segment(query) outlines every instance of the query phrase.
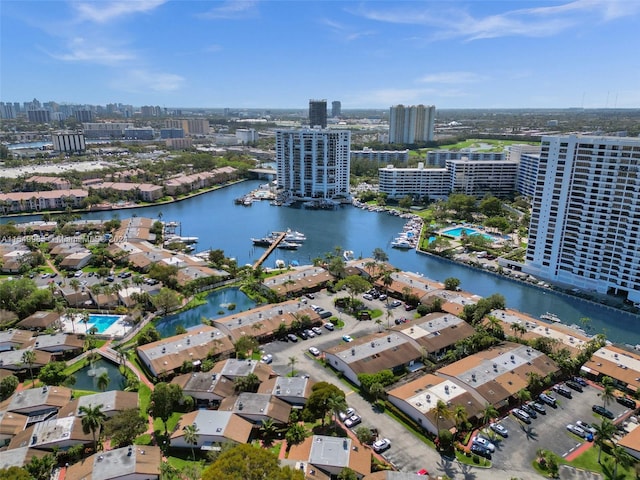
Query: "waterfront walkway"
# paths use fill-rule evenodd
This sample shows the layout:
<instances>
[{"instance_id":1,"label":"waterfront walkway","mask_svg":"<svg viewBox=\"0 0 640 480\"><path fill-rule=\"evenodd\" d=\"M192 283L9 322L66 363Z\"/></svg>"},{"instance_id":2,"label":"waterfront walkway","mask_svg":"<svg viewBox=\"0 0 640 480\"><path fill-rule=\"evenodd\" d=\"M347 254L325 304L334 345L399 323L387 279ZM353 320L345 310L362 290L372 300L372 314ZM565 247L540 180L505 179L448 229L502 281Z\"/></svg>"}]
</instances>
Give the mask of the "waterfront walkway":
<instances>
[{"instance_id":1,"label":"waterfront walkway","mask_svg":"<svg viewBox=\"0 0 640 480\"><path fill-rule=\"evenodd\" d=\"M269 256L273 251L284 239L286 235L286 232L273 232L278 233L278 237L276 237L266 250L264 254L257 260L253 266L254 270L264 263Z\"/></svg>"}]
</instances>

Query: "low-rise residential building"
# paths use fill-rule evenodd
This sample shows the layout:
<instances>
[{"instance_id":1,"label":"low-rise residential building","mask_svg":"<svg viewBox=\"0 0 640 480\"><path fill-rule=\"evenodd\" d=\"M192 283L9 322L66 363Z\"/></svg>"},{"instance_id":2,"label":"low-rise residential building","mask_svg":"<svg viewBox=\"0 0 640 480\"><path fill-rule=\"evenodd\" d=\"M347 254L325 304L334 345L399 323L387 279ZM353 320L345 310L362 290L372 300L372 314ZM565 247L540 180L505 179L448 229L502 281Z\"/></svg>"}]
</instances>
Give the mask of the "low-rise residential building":
<instances>
[{"instance_id":1,"label":"low-rise residential building","mask_svg":"<svg viewBox=\"0 0 640 480\"><path fill-rule=\"evenodd\" d=\"M49 353L31 348L24 348L26 349L10 350L0 352L0 367L7 370L18 371L27 371L29 367L36 372L43 366L50 362L52 358ZM24 353L28 351L34 351L34 359L30 365L25 364L23 357Z\"/></svg>"},{"instance_id":2,"label":"low-rise residential building","mask_svg":"<svg viewBox=\"0 0 640 480\"><path fill-rule=\"evenodd\" d=\"M216 327L203 326L189 332L137 347L138 354L143 363L153 376L171 375L186 362L196 367L209 355L225 355L235 350L232 341Z\"/></svg>"},{"instance_id":3,"label":"low-rise residential building","mask_svg":"<svg viewBox=\"0 0 640 480\"><path fill-rule=\"evenodd\" d=\"M435 409L439 401L444 402L451 411L456 406L464 406L467 418L481 417L485 404L480 396L472 390L449 379L431 374L427 374L393 389L387 392L387 400L410 418L418 425L433 435L437 435L439 429L449 429L455 426L455 420L451 418L440 418Z\"/></svg>"},{"instance_id":4,"label":"low-rise residential building","mask_svg":"<svg viewBox=\"0 0 640 480\"><path fill-rule=\"evenodd\" d=\"M290 377L276 376L262 382L258 389L258 393L269 394L274 396L294 406L302 406L306 403L312 391L313 382L308 377Z\"/></svg>"},{"instance_id":5,"label":"low-rise residential building","mask_svg":"<svg viewBox=\"0 0 640 480\"><path fill-rule=\"evenodd\" d=\"M237 415L228 411L205 410L201 409L186 414L182 416L175 430L171 435L171 446L175 448L194 448L204 450L209 450L223 443L231 442L238 443L247 443L250 437L253 427L252 423ZM194 444L187 442L184 435L184 428L191 425L197 427L197 442Z\"/></svg>"},{"instance_id":6,"label":"low-rise residential building","mask_svg":"<svg viewBox=\"0 0 640 480\"><path fill-rule=\"evenodd\" d=\"M18 192L0 193L0 210L3 214L20 212L58 210L63 210L68 207L73 208L80 208L82 205L82 201L88 197L88 191L80 189L69 189L65 190L57 190L33 192Z\"/></svg>"},{"instance_id":7,"label":"low-rise residential building","mask_svg":"<svg viewBox=\"0 0 640 480\"><path fill-rule=\"evenodd\" d=\"M636 423L631 423L628 425L633 425L632 430L627 434L622 437L617 443L617 445L622 447L633 457L640 462L640 426Z\"/></svg>"},{"instance_id":8,"label":"low-rise residential building","mask_svg":"<svg viewBox=\"0 0 640 480\"><path fill-rule=\"evenodd\" d=\"M61 177L49 176L35 175L25 180L25 185L28 187L35 187L34 190L42 186L47 186L52 187L56 190L69 190L71 187L71 183L67 180Z\"/></svg>"},{"instance_id":9,"label":"low-rise residential building","mask_svg":"<svg viewBox=\"0 0 640 480\"><path fill-rule=\"evenodd\" d=\"M33 337L32 333L24 330L11 328L7 330L0 331L0 352L18 349L22 346L30 343Z\"/></svg>"},{"instance_id":10,"label":"low-rise residential building","mask_svg":"<svg viewBox=\"0 0 640 480\"><path fill-rule=\"evenodd\" d=\"M114 390L82 396L73 400L61 408L58 413L59 418L70 416L82 417L81 407L89 408L101 405L101 410L108 419L121 411L138 408L138 393Z\"/></svg>"},{"instance_id":11,"label":"low-rise residential building","mask_svg":"<svg viewBox=\"0 0 640 480\"><path fill-rule=\"evenodd\" d=\"M335 279L326 269L319 267L309 266L269 277L264 282L264 286L268 288L283 297L289 294L296 294L316 291L326 287L327 284Z\"/></svg>"},{"instance_id":12,"label":"low-rise residential building","mask_svg":"<svg viewBox=\"0 0 640 480\"><path fill-rule=\"evenodd\" d=\"M56 386L43 386L45 387L27 389L16 392L10 397L0 404L0 411L12 412L30 416L36 416L59 412L57 411L70 402L72 391L66 387Z\"/></svg>"},{"instance_id":13,"label":"low-rise residential building","mask_svg":"<svg viewBox=\"0 0 640 480\"><path fill-rule=\"evenodd\" d=\"M81 269L88 265L92 258L92 253L88 250L83 251L79 251L68 255L58 264L61 269L72 270L76 271Z\"/></svg>"},{"instance_id":14,"label":"low-rise residential building","mask_svg":"<svg viewBox=\"0 0 640 480\"><path fill-rule=\"evenodd\" d=\"M0 411L0 445L3 445L7 443L18 433L24 430L27 426L29 417L24 415L13 412ZM0 470L2 467L0 461Z\"/></svg>"},{"instance_id":15,"label":"low-rise residential building","mask_svg":"<svg viewBox=\"0 0 640 480\"><path fill-rule=\"evenodd\" d=\"M47 452L35 449L25 446L26 447L16 448L9 450L0 451L0 469L8 469L11 467L22 467L30 462L35 457L40 458L48 454Z\"/></svg>"},{"instance_id":16,"label":"low-rise residential building","mask_svg":"<svg viewBox=\"0 0 640 480\"><path fill-rule=\"evenodd\" d=\"M89 445L92 441L92 435L84 433L80 417L71 417L59 418L36 423L16 435L11 441L8 448L10 449L28 447L44 450L51 451L58 449L66 449L77 444Z\"/></svg>"},{"instance_id":17,"label":"low-rise residential building","mask_svg":"<svg viewBox=\"0 0 640 480\"><path fill-rule=\"evenodd\" d=\"M179 385L182 389L184 394L193 397L197 403L213 404L218 403L225 398L235 395L235 385L233 380L223 376L218 373L204 372L195 372L177 376L170 382Z\"/></svg>"},{"instance_id":18,"label":"low-rise residential building","mask_svg":"<svg viewBox=\"0 0 640 480\"><path fill-rule=\"evenodd\" d=\"M335 437L320 435L315 435L306 439L303 443L291 447L287 460L289 464L294 463L295 468L304 471L306 478L335 478L344 468L349 468L355 472L359 480L371 472L371 450L364 448L359 448L350 437Z\"/></svg>"},{"instance_id":19,"label":"low-rise residential building","mask_svg":"<svg viewBox=\"0 0 640 480\"><path fill-rule=\"evenodd\" d=\"M32 345L35 350L39 350L53 354L58 354L75 351L79 353L81 352L84 346L84 340L80 338L76 335L64 333L57 333L55 334L39 335L32 340Z\"/></svg>"},{"instance_id":20,"label":"low-rise residential building","mask_svg":"<svg viewBox=\"0 0 640 480\"><path fill-rule=\"evenodd\" d=\"M146 446L130 446L97 453L67 468L65 475L65 480L158 480L160 476L160 467L162 463L162 453L160 447L144 445Z\"/></svg>"},{"instance_id":21,"label":"low-rise residential building","mask_svg":"<svg viewBox=\"0 0 640 480\"><path fill-rule=\"evenodd\" d=\"M60 325L60 316L57 312L42 311L38 311L19 322L16 326L22 329L29 330L40 331L56 327Z\"/></svg>"},{"instance_id":22,"label":"low-rise residential building","mask_svg":"<svg viewBox=\"0 0 640 480\"><path fill-rule=\"evenodd\" d=\"M386 369L396 372L406 368L412 368L417 361L421 366L422 353L408 337L394 332L382 332L371 334L357 339L349 343L341 343L324 351L325 360L331 367L340 372L354 384L359 385L358 374L373 374Z\"/></svg>"},{"instance_id":23,"label":"low-rise residential building","mask_svg":"<svg viewBox=\"0 0 640 480\"><path fill-rule=\"evenodd\" d=\"M254 374L262 382L267 380L275 375L270 366L252 359L243 359L229 358L229 359L218 361L209 373L214 374L218 374L231 380L235 380L236 378L245 377L250 374Z\"/></svg>"},{"instance_id":24,"label":"low-rise residential building","mask_svg":"<svg viewBox=\"0 0 640 480\"><path fill-rule=\"evenodd\" d=\"M591 359L584 364L581 369L583 373L593 380L600 380L605 376L611 377L619 388L632 394L640 389L640 356L612 345L608 345L601 348L592 355Z\"/></svg>"},{"instance_id":25,"label":"low-rise residential building","mask_svg":"<svg viewBox=\"0 0 640 480\"><path fill-rule=\"evenodd\" d=\"M292 406L272 395L257 393L243 392L236 396L224 399L220 404L219 411L227 411L235 413L253 424L259 425L270 418L275 424L284 424L288 423Z\"/></svg>"}]
</instances>

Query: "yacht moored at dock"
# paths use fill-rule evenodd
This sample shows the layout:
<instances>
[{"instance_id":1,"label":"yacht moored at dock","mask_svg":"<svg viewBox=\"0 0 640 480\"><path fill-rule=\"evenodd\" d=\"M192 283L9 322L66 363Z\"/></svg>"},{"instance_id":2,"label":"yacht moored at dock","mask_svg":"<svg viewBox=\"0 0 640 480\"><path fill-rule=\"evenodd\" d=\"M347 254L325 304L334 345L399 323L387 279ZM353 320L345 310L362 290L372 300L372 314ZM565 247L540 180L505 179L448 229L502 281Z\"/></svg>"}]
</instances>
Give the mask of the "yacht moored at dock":
<instances>
[{"instance_id":1,"label":"yacht moored at dock","mask_svg":"<svg viewBox=\"0 0 640 480\"><path fill-rule=\"evenodd\" d=\"M540 315L540 319L548 321L550 322L557 323L561 322L560 318L555 314L553 313L547 312L544 314Z\"/></svg>"}]
</instances>

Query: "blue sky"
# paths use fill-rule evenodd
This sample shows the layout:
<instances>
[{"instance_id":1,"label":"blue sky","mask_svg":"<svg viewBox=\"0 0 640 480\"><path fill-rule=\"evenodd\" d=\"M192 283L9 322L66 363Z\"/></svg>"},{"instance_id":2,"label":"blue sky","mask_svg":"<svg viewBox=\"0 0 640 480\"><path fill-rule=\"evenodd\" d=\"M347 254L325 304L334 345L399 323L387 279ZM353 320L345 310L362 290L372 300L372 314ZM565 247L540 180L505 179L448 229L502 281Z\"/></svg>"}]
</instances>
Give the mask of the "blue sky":
<instances>
[{"instance_id":1,"label":"blue sky","mask_svg":"<svg viewBox=\"0 0 640 480\"><path fill-rule=\"evenodd\" d=\"M640 107L640 0L454 1L239 1L143 0L58 1L0 0L0 100L21 102L31 100L100 104L116 102L167 107L307 108L310 97L341 101L344 108L387 108L394 104L432 104L439 108L469 108Z\"/></svg>"}]
</instances>

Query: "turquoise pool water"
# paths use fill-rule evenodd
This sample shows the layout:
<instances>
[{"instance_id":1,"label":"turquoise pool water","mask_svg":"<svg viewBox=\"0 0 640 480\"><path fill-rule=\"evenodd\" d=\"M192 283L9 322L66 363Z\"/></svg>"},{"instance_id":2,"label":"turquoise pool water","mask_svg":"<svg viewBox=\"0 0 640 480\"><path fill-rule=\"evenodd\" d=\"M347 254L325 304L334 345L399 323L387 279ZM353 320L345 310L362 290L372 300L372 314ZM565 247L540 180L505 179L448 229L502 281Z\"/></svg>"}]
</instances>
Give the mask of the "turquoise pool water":
<instances>
[{"instance_id":1,"label":"turquoise pool water","mask_svg":"<svg viewBox=\"0 0 640 480\"><path fill-rule=\"evenodd\" d=\"M468 236L473 235L481 235L488 240L494 241L496 239L489 235L480 232L476 230L464 227L458 227L449 229L442 232L443 234L451 236L457 238L462 237L463 233Z\"/></svg>"},{"instance_id":2,"label":"turquoise pool water","mask_svg":"<svg viewBox=\"0 0 640 480\"><path fill-rule=\"evenodd\" d=\"M90 314L88 323L95 327L100 334L103 333L110 327L120 319L123 318L121 315L108 315Z\"/></svg>"}]
</instances>

